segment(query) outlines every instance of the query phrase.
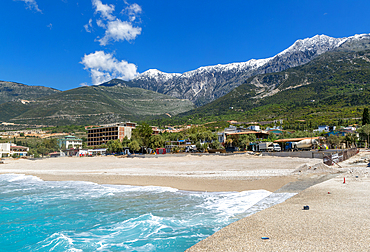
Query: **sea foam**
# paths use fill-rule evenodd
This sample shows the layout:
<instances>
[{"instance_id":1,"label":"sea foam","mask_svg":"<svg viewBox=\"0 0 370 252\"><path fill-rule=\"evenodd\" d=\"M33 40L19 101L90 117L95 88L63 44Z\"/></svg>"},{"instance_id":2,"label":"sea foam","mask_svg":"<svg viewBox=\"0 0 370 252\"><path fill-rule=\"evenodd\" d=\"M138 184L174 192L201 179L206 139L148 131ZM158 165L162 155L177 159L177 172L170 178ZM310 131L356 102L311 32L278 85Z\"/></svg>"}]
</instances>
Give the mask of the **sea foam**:
<instances>
[{"instance_id":1,"label":"sea foam","mask_svg":"<svg viewBox=\"0 0 370 252\"><path fill-rule=\"evenodd\" d=\"M20 250L55 251L158 251L183 251L203 239L229 224L244 217L281 202L294 195L282 193L277 194L262 190L238 192L189 192L166 187L150 186L101 185L89 182L63 181L44 181L33 176L7 174L0 176L0 234L2 238L0 242L0 248L10 251Z\"/></svg>"}]
</instances>

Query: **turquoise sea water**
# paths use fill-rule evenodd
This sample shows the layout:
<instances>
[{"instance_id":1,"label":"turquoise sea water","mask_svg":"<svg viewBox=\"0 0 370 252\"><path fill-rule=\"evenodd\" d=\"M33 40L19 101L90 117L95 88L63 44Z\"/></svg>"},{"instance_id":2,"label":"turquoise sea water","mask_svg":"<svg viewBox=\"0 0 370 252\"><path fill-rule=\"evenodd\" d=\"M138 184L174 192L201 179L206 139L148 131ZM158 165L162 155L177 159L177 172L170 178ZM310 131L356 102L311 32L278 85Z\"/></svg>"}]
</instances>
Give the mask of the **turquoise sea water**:
<instances>
[{"instance_id":1,"label":"turquoise sea water","mask_svg":"<svg viewBox=\"0 0 370 252\"><path fill-rule=\"evenodd\" d=\"M209 193L180 191L172 188L102 185L86 182L59 182L43 181L33 176L9 174L0 176L0 251L183 251L227 225L246 216L283 201L294 194L276 194L263 190L239 192Z\"/></svg>"}]
</instances>

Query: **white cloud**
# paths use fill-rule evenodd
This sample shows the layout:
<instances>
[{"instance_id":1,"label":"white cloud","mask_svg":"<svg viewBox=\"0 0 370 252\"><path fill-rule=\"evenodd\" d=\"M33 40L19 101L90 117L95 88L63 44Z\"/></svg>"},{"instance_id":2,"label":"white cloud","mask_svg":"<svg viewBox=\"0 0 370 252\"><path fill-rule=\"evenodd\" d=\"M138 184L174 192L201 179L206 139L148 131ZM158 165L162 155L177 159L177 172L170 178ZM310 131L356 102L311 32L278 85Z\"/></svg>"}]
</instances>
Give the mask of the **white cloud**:
<instances>
[{"instance_id":1,"label":"white cloud","mask_svg":"<svg viewBox=\"0 0 370 252\"><path fill-rule=\"evenodd\" d=\"M37 2L35 1L37 0L13 0L16 1L20 1L25 2L25 3L27 6L27 8L36 10L37 11L41 13L43 12L39 9Z\"/></svg>"},{"instance_id":2,"label":"white cloud","mask_svg":"<svg viewBox=\"0 0 370 252\"><path fill-rule=\"evenodd\" d=\"M138 75L137 69L136 65L123 60L121 61L117 60L112 54L106 53L103 51L97 51L88 55L85 54L80 63L84 65L84 69L90 71L92 82L95 85L103 83L112 79L117 78L125 80L129 80L133 78Z\"/></svg>"},{"instance_id":3,"label":"white cloud","mask_svg":"<svg viewBox=\"0 0 370 252\"><path fill-rule=\"evenodd\" d=\"M131 5L130 5L125 9L128 15L131 22L135 21L136 17L137 19L137 14L141 13L142 11L142 7L135 3Z\"/></svg>"},{"instance_id":4,"label":"white cloud","mask_svg":"<svg viewBox=\"0 0 370 252\"><path fill-rule=\"evenodd\" d=\"M129 40L134 40L141 32L141 28L139 27L133 27L131 23L117 19L117 20L109 22L108 22L104 37L98 41L101 43L99 44L104 46L107 45L110 40L117 41L124 40L131 41Z\"/></svg>"},{"instance_id":5,"label":"white cloud","mask_svg":"<svg viewBox=\"0 0 370 252\"><path fill-rule=\"evenodd\" d=\"M122 12L126 13L128 17L129 21L123 21L113 15L116 7L112 4L103 4L101 0L92 0L92 3L95 10L95 14L99 14L101 18L97 18L96 23L97 25L105 30L105 34L102 38L95 40L100 42L100 45L104 46L113 40L114 42L121 41L130 41L136 39L137 36L141 34L141 27L135 27L132 22L133 22L137 19L137 15L142 12L142 8L136 3L129 5L125 0L124 3L128 5ZM92 20L90 19L88 25L87 23L84 27L87 32L91 32L92 24Z\"/></svg>"},{"instance_id":6,"label":"white cloud","mask_svg":"<svg viewBox=\"0 0 370 252\"><path fill-rule=\"evenodd\" d=\"M49 25L46 26L51 30L52 28L52 24L51 22Z\"/></svg>"},{"instance_id":7,"label":"white cloud","mask_svg":"<svg viewBox=\"0 0 370 252\"><path fill-rule=\"evenodd\" d=\"M103 18L110 20L114 20L116 17L111 14L115 11L115 6L111 4L112 5L108 5L104 4L99 0L92 0L92 3L95 8L95 13L97 13L99 12Z\"/></svg>"},{"instance_id":8,"label":"white cloud","mask_svg":"<svg viewBox=\"0 0 370 252\"><path fill-rule=\"evenodd\" d=\"M92 23L92 19L90 19L88 23L89 24L84 25L84 27L86 31L87 32L91 33Z\"/></svg>"},{"instance_id":9,"label":"white cloud","mask_svg":"<svg viewBox=\"0 0 370 252\"><path fill-rule=\"evenodd\" d=\"M96 22L98 26L103 28L106 29L106 25L104 24L102 20L97 20Z\"/></svg>"}]
</instances>

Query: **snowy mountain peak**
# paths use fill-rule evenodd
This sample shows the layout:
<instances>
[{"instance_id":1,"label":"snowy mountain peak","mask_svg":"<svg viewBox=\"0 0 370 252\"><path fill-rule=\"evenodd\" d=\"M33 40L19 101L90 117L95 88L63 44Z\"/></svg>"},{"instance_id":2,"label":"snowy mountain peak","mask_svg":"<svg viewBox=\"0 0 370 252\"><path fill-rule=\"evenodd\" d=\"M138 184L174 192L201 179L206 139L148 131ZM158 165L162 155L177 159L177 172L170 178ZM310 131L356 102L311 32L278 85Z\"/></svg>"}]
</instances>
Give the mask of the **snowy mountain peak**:
<instances>
[{"instance_id":1,"label":"snowy mountain peak","mask_svg":"<svg viewBox=\"0 0 370 252\"><path fill-rule=\"evenodd\" d=\"M176 73L167 73L160 71L156 69L149 69L136 77L135 79L154 79L157 81L166 81L174 77L181 75L182 74Z\"/></svg>"},{"instance_id":2,"label":"snowy mountain peak","mask_svg":"<svg viewBox=\"0 0 370 252\"><path fill-rule=\"evenodd\" d=\"M337 45L339 46L347 42L357 41L366 39L369 40L370 40L370 34L356 34L356 35L345 38Z\"/></svg>"},{"instance_id":3,"label":"snowy mountain peak","mask_svg":"<svg viewBox=\"0 0 370 252\"><path fill-rule=\"evenodd\" d=\"M220 64L211 66L204 66L181 74L177 73L165 73L155 69L151 69L144 72L132 80L127 84L135 87L139 87L159 92L170 95L174 97L191 100L198 106L205 104L224 95L236 87L244 83L247 78L260 74L271 73L283 71L289 68L299 66L309 62L321 54L338 49L339 50L359 50L370 49L370 34L360 34L344 38L335 38L324 35L316 35L310 38L300 39L294 42L294 44L278 54L272 57L264 59L254 59L244 62L224 64Z\"/></svg>"},{"instance_id":4,"label":"snowy mountain peak","mask_svg":"<svg viewBox=\"0 0 370 252\"><path fill-rule=\"evenodd\" d=\"M278 54L279 56L292 53L299 51L301 52L308 51L315 51L317 55L319 55L327 51L330 51L336 48L341 42L346 40L348 38L336 38L330 37L326 35L315 35L314 37L302 39L297 40L294 44L285 50Z\"/></svg>"}]
</instances>

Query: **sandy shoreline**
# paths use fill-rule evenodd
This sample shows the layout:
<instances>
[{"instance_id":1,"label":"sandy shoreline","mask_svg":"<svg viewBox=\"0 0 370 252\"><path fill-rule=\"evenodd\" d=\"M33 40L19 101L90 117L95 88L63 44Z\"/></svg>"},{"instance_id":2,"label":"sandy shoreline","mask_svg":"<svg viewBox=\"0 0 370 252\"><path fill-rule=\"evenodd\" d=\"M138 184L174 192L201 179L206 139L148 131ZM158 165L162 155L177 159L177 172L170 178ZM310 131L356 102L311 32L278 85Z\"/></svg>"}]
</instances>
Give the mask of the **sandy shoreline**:
<instances>
[{"instance_id":1,"label":"sandy shoreline","mask_svg":"<svg viewBox=\"0 0 370 252\"><path fill-rule=\"evenodd\" d=\"M369 251L370 237L370 217L368 212L370 208L369 196L370 192L370 170L368 166L370 158L370 152L364 152L340 164L343 168L338 168L342 173L329 180L312 186L284 202L240 220L224 228L187 250L192 251ZM309 211L302 210L304 205L309 205ZM263 240L262 237L268 237L268 240ZM343 184L345 176L347 182Z\"/></svg>"},{"instance_id":2,"label":"sandy shoreline","mask_svg":"<svg viewBox=\"0 0 370 252\"><path fill-rule=\"evenodd\" d=\"M111 184L149 186L161 186L177 188L181 190L204 191L241 191L259 189L264 189L270 191L275 191L290 182L297 181L299 176L292 173L296 168L305 164L313 165L322 161L318 159L283 158L279 157L257 157L246 154L231 156L194 156L174 157L140 158L97 157L91 158L54 158L39 160L7 160L0 167L0 174L9 173L32 175L36 176L44 180L59 181L71 180L76 181L87 181L102 184Z\"/></svg>"},{"instance_id":3,"label":"sandy shoreline","mask_svg":"<svg viewBox=\"0 0 370 252\"><path fill-rule=\"evenodd\" d=\"M370 189L370 170L367 166L370 161L370 152L364 152L340 164L343 168L335 169L315 164L323 162L319 159L310 159L271 157L256 157L247 155L225 156L195 156L152 158L125 158L107 157L85 158L62 158L38 160L6 160L0 167L0 174L12 173L34 175L44 180L59 181L67 180L86 181L104 184L150 185L172 187L182 190L205 191L241 191L259 189L281 192L301 192L284 202L231 224L190 248L189 251L366 251L370 242L370 218L368 214ZM309 205L311 210L305 211L301 210L304 205ZM261 236L268 236L270 240L262 240ZM343 184L344 175L347 183Z\"/></svg>"}]
</instances>

